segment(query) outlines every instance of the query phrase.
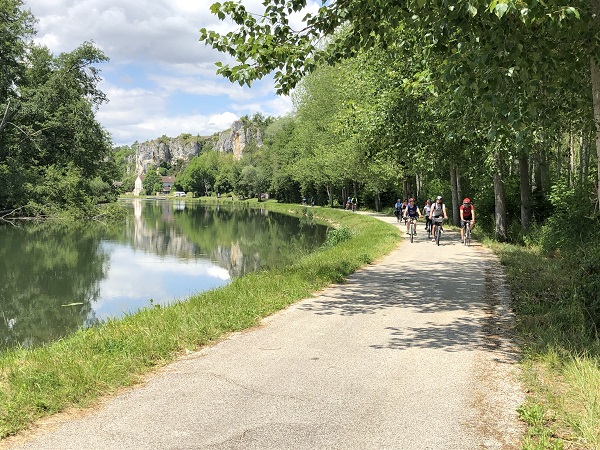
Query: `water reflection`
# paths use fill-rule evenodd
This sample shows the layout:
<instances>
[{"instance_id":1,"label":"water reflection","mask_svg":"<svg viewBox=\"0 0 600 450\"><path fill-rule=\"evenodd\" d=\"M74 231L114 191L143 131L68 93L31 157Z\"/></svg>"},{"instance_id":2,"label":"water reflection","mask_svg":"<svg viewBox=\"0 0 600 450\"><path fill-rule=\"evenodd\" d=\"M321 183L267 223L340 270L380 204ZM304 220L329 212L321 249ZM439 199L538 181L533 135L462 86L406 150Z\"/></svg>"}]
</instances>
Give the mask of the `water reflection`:
<instances>
[{"instance_id":1,"label":"water reflection","mask_svg":"<svg viewBox=\"0 0 600 450\"><path fill-rule=\"evenodd\" d=\"M120 316L151 304L164 304L228 283L230 279L251 272L285 265L320 246L325 238L326 228L285 216L258 209L227 207L199 207L182 202L136 200L126 204L132 211L124 226L110 228L90 226L76 228L53 224L20 228L8 226L0 227L0 256L5 263L5 270L0 275L0 348L21 345L30 346L50 341L107 318Z\"/></svg>"}]
</instances>

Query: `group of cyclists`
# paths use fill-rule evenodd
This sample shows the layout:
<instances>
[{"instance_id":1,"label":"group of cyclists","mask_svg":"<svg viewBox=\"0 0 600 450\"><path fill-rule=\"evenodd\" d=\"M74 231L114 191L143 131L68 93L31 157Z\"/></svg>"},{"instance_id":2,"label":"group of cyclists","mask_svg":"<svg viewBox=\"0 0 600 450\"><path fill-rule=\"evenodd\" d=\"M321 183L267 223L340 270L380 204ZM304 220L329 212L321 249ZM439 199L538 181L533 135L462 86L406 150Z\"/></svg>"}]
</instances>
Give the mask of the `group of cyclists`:
<instances>
[{"instance_id":1,"label":"group of cyclists","mask_svg":"<svg viewBox=\"0 0 600 450\"><path fill-rule=\"evenodd\" d=\"M416 234L416 228L417 220L424 215L426 220L425 229L432 231L432 236L436 236L436 229L439 225L441 232L443 229L443 222L448 219L446 208L441 196L437 196L434 203L427 199L422 214L420 209L416 204L414 198L410 198L406 201L402 202L399 198L393 207L398 221L404 218L407 230L406 233L409 234L409 224L414 223L414 234ZM468 226L471 231L475 223L475 209L469 197L464 199L459 209L461 232L461 240L464 244L465 238L465 227ZM435 241L435 237L430 240Z\"/></svg>"}]
</instances>

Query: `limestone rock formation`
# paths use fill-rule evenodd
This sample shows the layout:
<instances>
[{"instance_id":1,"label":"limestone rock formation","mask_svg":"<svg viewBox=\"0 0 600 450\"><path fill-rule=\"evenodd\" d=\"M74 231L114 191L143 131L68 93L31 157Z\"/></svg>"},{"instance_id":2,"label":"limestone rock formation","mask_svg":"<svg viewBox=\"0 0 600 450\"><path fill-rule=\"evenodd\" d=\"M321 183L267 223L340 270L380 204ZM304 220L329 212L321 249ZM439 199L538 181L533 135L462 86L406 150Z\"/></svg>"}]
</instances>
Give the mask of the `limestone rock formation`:
<instances>
[{"instance_id":1,"label":"limestone rock formation","mask_svg":"<svg viewBox=\"0 0 600 450\"><path fill-rule=\"evenodd\" d=\"M219 152L233 153L235 159L239 160L248 145L253 144L260 148L263 144L261 128L247 121L237 120L232 124L231 128L222 132L209 137L182 135L176 138L169 138L165 136L154 140L138 144L136 149L135 164L136 174L141 175L145 173L150 165L157 167L166 162L172 164L181 159L186 163L195 156L199 155L203 148L207 145Z\"/></svg>"},{"instance_id":2,"label":"limestone rock formation","mask_svg":"<svg viewBox=\"0 0 600 450\"><path fill-rule=\"evenodd\" d=\"M220 152L233 153L235 159L239 160L243 153L244 148L249 144L253 142L257 147L261 147L263 145L262 138L262 133L259 128L250 124L246 125L242 120L238 120L233 123L231 128L221 133L215 145L215 149Z\"/></svg>"},{"instance_id":3,"label":"limestone rock formation","mask_svg":"<svg viewBox=\"0 0 600 450\"><path fill-rule=\"evenodd\" d=\"M173 163L177 160L183 160L187 163L193 157L199 154L202 147L201 140L197 138L181 137L175 138L170 138L164 137L151 141L138 144L136 151L136 173L141 174L145 173L149 165L157 167L163 162L168 162Z\"/></svg>"}]
</instances>

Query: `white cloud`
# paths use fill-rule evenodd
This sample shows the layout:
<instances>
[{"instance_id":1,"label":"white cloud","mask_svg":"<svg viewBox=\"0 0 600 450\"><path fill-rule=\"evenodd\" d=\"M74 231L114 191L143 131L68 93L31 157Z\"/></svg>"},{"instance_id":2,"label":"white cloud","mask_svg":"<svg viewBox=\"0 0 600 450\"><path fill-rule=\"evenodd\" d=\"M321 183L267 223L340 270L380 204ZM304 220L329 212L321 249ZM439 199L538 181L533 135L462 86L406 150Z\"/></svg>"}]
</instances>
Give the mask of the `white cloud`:
<instances>
[{"instance_id":1,"label":"white cloud","mask_svg":"<svg viewBox=\"0 0 600 450\"><path fill-rule=\"evenodd\" d=\"M215 61L231 62L231 56L220 53L200 42L200 28L205 27L223 33L233 29L232 24L219 19L210 12L210 5L216 0L138 0L132 3L119 0L25 0L25 4L39 20L37 40L55 53L72 51L86 41L92 41L110 58L110 62L99 66L105 81L99 85L111 101L100 108L96 118L112 134L114 143L118 145L153 139L162 135L175 136L184 133L207 135L228 128L235 119L243 115L259 112L265 115L281 116L293 109L289 98L276 96L273 81L266 78L253 84L251 89L234 84L216 74ZM264 8L259 0L243 2L249 11L263 12ZM301 28L302 13L293 14L291 21L293 28ZM314 12L319 6L312 1L307 9Z\"/></svg>"}]
</instances>

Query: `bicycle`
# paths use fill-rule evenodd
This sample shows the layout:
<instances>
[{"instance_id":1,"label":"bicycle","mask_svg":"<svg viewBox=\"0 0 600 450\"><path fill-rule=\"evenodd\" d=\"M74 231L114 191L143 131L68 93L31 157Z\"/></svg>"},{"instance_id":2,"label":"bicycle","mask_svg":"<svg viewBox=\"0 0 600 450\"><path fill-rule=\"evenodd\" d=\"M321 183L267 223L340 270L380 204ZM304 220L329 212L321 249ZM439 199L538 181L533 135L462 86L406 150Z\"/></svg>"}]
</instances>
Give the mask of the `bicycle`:
<instances>
[{"instance_id":1,"label":"bicycle","mask_svg":"<svg viewBox=\"0 0 600 450\"><path fill-rule=\"evenodd\" d=\"M409 228L410 242L413 243L414 237L414 236L416 233L416 228L415 230L416 225L416 221L417 221L416 217L413 217L409 218L409 222L410 220Z\"/></svg>"},{"instance_id":2,"label":"bicycle","mask_svg":"<svg viewBox=\"0 0 600 450\"><path fill-rule=\"evenodd\" d=\"M402 215L401 210L397 209L396 209L394 213L397 219L397 223L399 223L401 218L402 218Z\"/></svg>"},{"instance_id":3,"label":"bicycle","mask_svg":"<svg viewBox=\"0 0 600 450\"><path fill-rule=\"evenodd\" d=\"M472 222L469 220L465 220L464 223L464 245L466 246L470 246L471 234L470 223Z\"/></svg>"},{"instance_id":4,"label":"bicycle","mask_svg":"<svg viewBox=\"0 0 600 450\"><path fill-rule=\"evenodd\" d=\"M439 246L440 239L443 232L443 228L442 226L444 219L440 219L434 218L433 221L434 219L436 225L435 238L435 244Z\"/></svg>"},{"instance_id":5,"label":"bicycle","mask_svg":"<svg viewBox=\"0 0 600 450\"><path fill-rule=\"evenodd\" d=\"M432 223L431 219L427 218L426 217L426 222L425 229L427 233L427 239L429 240L431 239L432 227Z\"/></svg>"}]
</instances>

